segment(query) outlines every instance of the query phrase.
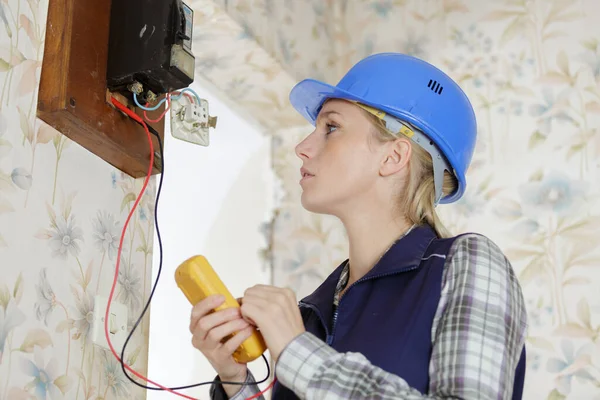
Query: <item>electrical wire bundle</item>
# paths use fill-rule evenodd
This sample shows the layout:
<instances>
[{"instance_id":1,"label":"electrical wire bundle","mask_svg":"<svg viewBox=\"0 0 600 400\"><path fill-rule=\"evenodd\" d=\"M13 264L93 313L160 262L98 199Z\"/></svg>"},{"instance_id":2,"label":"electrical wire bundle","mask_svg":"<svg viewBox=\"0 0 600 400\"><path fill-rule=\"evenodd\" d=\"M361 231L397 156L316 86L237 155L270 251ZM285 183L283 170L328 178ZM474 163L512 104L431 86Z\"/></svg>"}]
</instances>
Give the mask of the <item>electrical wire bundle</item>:
<instances>
[{"instance_id":1,"label":"electrical wire bundle","mask_svg":"<svg viewBox=\"0 0 600 400\"><path fill-rule=\"evenodd\" d=\"M113 355L120 363L123 372L128 379L137 386L149 390L167 391L183 398L194 400L194 398L176 391L212 384L246 385L246 382L234 382L210 381L175 387L166 387L157 383L142 375L124 362L125 352L127 345L141 322L149 307L162 272L163 254L162 242L158 222L158 204L162 188L164 172L164 150L162 141L158 132L150 126L139 116L116 99L112 97L111 102L115 107L144 128L150 147L150 160L147 173L141 190L137 197L124 225L119 244L117 260L113 284L109 295L105 318L105 334L110 349ZM156 199L154 216L155 227L158 239L159 249L159 264L157 276L148 299L139 317L125 341L119 357L111 342L108 327L110 307L117 283L124 237L129 223L146 189L151 176L154 163L154 146L150 133L156 137L159 145L159 152L161 159L160 176ZM134 103L144 111L144 117L149 122L156 123L161 121L169 110L172 102L171 96L175 95L174 99L179 100L184 94L192 104L195 98L200 104L200 98L192 89L186 88L178 92L168 93L156 106L150 107L141 105L134 92ZM166 102L167 104L165 110L157 120L148 119L147 111L155 111ZM266 383L270 376L270 366L263 353L262 357L267 367L267 376L256 384ZM267 388L246 400L256 399L273 387L275 379ZM147 386L136 381L129 375L128 371L140 379L155 386ZM194 96L190 95L186 92L191 92Z\"/></svg>"}]
</instances>

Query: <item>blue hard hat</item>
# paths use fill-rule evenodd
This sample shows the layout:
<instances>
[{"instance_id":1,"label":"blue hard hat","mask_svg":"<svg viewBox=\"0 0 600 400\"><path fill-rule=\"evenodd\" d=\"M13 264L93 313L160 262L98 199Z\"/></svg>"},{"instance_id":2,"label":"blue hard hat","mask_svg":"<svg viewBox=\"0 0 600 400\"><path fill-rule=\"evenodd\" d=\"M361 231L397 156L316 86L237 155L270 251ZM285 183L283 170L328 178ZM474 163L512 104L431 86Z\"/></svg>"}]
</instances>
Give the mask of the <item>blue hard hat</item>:
<instances>
[{"instance_id":1,"label":"blue hard hat","mask_svg":"<svg viewBox=\"0 0 600 400\"><path fill-rule=\"evenodd\" d=\"M313 125L324 102L329 98L345 99L370 106L408 123L422 132L437 146L449 163L458 182L458 189L441 199L440 203L451 203L461 198L466 188L465 175L472 158L476 142L477 126L474 110L469 100L458 84L442 71L423 60L407 55L396 53L381 53L366 57L353 66L336 86L310 79L303 80L294 87L290 94L290 101L294 108Z\"/></svg>"}]
</instances>

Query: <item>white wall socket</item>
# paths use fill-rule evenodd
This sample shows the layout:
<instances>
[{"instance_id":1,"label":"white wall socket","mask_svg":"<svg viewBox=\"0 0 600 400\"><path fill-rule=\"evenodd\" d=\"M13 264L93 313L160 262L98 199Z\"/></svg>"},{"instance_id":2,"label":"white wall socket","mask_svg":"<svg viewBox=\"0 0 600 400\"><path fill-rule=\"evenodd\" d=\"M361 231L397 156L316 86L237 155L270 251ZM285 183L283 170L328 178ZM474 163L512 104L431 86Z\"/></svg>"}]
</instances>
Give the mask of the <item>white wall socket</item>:
<instances>
[{"instance_id":1,"label":"white wall socket","mask_svg":"<svg viewBox=\"0 0 600 400\"><path fill-rule=\"evenodd\" d=\"M127 315L128 309L124 304L116 302L114 296L110 307L109 322L109 333L112 345L116 352L120 355L125 341L128 335L127 326ZM106 337L104 329L104 322L108 301L107 297L97 295L95 298L94 313L94 318L92 326L92 339L93 343L106 349L110 350Z\"/></svg>"}]
</instances>

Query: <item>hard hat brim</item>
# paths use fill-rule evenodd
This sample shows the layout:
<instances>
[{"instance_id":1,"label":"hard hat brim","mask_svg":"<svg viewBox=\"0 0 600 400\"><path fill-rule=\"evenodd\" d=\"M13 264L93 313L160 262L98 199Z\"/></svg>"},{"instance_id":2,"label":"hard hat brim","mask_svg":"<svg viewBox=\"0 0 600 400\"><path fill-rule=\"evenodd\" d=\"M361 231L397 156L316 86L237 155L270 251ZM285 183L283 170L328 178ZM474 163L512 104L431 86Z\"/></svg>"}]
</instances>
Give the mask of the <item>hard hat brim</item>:
<instances>
[{"instance_id":1,"label":"hard hat brim","mask_svg":"<svg viewBox=\"0 0 600 400\"><path fill-rule=\"evenodd\" d=\"M344 99L354 101L364 101L363 99L335 86L319 81L311 79L305 79L296 85L290 93L289 100L293 107L307 120L314 125L323 104L326 100L331 98Z\"/></svg>"},{"instance_id":2,"label":"hard hat brim","mask_svg":"<svg viewBox=\"0 0 600 400\"><path fill-rule=\"evenodd\" d=\"M385 112L392 112L387 107L375 104L338 87L313 79L305 79L294 86L290 93L289 98L291 104L304 118L314 126L319 113L325 101L329 99L342 99L357 102L380 109ZM457 190L441 199L440 203L452 203L461 197L464 192L466 184L465 174L460 171L455 170L451 171L456 176L459 183ZM412 115L403 113L400 117L420 129L426 134L432 130L425 121L414 118ZM450 154L448 145L444 142L443 138L436 134L437 144L445 155ZM454 160L450 159L450 163L454 166Z\"/></svg>"}]
</instances>

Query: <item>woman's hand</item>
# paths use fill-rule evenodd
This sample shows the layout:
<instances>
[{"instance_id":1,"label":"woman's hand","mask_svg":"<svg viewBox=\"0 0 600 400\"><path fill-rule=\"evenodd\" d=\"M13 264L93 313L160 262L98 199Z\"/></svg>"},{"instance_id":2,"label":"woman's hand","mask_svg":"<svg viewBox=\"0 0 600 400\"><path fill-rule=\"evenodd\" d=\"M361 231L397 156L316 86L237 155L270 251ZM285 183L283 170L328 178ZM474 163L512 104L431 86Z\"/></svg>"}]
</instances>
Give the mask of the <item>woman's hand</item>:
<instances>
[{"instance_id":1,"label":"woman's hand","mask_svg":"<svg viewBox=\"0 0 600 400\"><path fill-rule=\"evenodd\" d=\"M218 374L222 381L235 382L245 382L247 375L247 368L245 364L239 364L233 359L232 355L242 342L252 334L254 328L242 318L240 308L231 308L213 313L209 313L224 302L224 296L214 295L206 298L194 306L191 314L190 331L193 335L192 342L193 346L202 352L209 361ZM240 390L241 386L231 385L222 385L230 397ZM239 332L224 343L220 343L222 339L235 332Z\"/></svg>"},{"instance_id":2,"label":"woman's hand","mask_svg":"<svg viewBox=\"0 0 600 400\"><path fill-rule=\"evenodd\" d=\"M290 289L284 289L271 286L261 285L257 285L246 290L241 307L242 316L250 322L258 327L269 349L272 358L277 361L281 353L284 349L292 340L305 331L305 329L294 292Z\"/></svg>"}]
</instances>

